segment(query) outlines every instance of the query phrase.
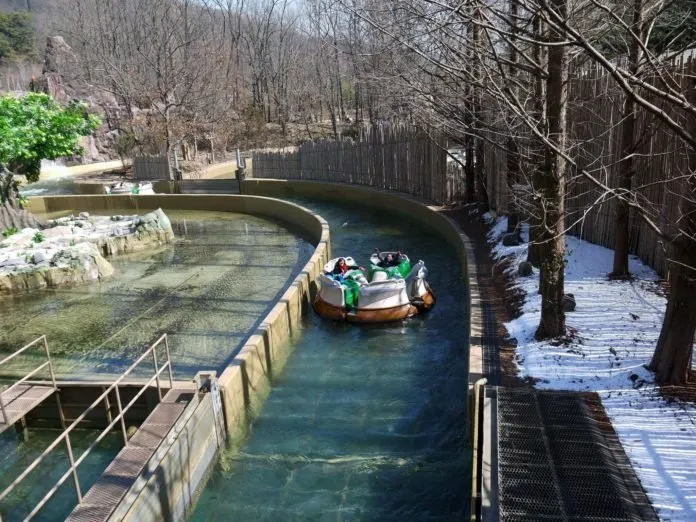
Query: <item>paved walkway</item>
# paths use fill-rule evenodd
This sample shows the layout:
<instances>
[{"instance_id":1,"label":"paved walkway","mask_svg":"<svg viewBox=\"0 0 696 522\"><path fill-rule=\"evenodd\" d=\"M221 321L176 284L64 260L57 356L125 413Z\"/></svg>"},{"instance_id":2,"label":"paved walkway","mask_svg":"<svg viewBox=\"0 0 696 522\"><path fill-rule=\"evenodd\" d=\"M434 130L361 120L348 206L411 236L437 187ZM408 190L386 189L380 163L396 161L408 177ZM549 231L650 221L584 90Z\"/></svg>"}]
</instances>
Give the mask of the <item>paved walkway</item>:
<instances>
[{"instance_id":1,"label":"paved walkway","mask_svg":"<svg viewBox=\"0 0 696 522\"><path fill-rule=\"evenodd\" d=\"M46 167L41 170L41 179L46 180L58 177L69 176L76 176L113 170L122 168L123 164L119 159L114 161L101 162L82 165L78 165L67 167L59 165Z\"/></svg>"}]
</instances>

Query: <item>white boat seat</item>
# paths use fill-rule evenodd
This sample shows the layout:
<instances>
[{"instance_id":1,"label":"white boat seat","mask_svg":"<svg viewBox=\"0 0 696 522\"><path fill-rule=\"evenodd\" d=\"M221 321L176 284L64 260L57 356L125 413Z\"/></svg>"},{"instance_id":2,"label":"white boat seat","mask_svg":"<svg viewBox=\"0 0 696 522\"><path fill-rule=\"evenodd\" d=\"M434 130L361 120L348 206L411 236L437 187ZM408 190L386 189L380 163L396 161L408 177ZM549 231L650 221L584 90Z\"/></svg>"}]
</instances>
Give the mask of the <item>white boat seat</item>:
<instances>
[{"instance_id":1,"label":"white boat seat","mask_svg":"<svg viewBox=\"0 0 696 522\"><path fill-rule=\"evenodd\" d=\"M382 271L375 271L372 278L372 282L378 282L385 281L388 279L388 275L386 272Z\"/></svg>"}]
</instances>

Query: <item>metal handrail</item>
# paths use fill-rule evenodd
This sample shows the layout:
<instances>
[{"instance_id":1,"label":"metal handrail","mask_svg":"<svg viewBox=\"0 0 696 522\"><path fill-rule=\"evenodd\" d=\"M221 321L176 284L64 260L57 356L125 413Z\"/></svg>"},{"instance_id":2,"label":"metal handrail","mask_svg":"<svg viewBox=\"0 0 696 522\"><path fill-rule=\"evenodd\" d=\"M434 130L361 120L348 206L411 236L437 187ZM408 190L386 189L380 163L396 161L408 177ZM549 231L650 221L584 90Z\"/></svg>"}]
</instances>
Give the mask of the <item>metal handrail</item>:
<instances>
[{"instance_id":1,"label":"metal handrail","mask_svg":"<svg viewBox=\"0 0 696 522\"><path fill-rule=\"evenodd\" d=\"M479 461L482 457L479 437L481 410L481 391L487 383L487 378L479 378L473 385L472 393L473 395L473 404L470 405L471 409L469 413L470 414L472 447L472 471L470 513L470 522L476 522L479 518L478 504L480 503L479 484L481 477L478 472L478 467Z\"/></svg>"},{"instance_id":2,"label":"metal handrail","mask_svg":"<svg viewBox=\"0 0 696 522\"><path fill-rule=\"evenodd\" d=\"M42 340L47 360L22 378L11 385L1 390L0 395L0 409L2 413L4 423L8 424L9 420L3 398L2 393L10 391L26 381L37 373L47 367L49 368L50 376L53 389L57 391L57 385L50 355L46 336L42 335L26 345L0 361L0 367L4 365L19 355L33 347Z\"/></svg>"},{"instance_id":3,"label":"metal handrail","mask_svg":"<svg viewBox=\"0 0 696 522\"><path fill-rule=\"evenodd\" d=\"M124 415L135 403L140 396L152 385L153 381L157 384L159 398L162 399L160 376L164 369L168 370L170 389L173 389L173 378L167 334L164 334L154 343L78 417L35 460L0 494L0 501L4 500L11 491L42 462L44 458L56 448L61 442L65 441L70 463L70 468L55 484L26 517L25 521L32 519L65 481L72 474L79 503L82 501L82 493L77 472L77 468L94 448L112 429L120 421L125 445L128 446L128 439L125 427ZM109 395L114 390L117 400L118 413L108 425L78 459L74 460L70 438L70 434L81 421ZM143 361L147 358L152 353L155 369L154 375L143 385L135 396L126 406L122 408L119 389L119 384ZM156 348L163 342L165 346L166 360L163 365L158 365L156 353Z\"/></svg>"}]
</instances>

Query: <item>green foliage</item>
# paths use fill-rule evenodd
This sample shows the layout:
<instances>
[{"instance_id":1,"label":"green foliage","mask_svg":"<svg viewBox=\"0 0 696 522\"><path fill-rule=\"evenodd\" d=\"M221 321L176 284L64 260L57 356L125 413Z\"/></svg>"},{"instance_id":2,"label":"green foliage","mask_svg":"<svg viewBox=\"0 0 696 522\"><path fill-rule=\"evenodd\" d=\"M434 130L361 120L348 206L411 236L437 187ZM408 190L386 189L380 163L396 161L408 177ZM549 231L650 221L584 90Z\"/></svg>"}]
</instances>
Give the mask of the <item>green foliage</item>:
<instances>
[{"instance_id":1,"label":"green foliage","mask_svg":"<svg viewBox=\"0 0 696 522\"><path fill-rule=\"evenodd\" d=\"M6 96L0 98L0 164L6 164L11 171L25 174L29 181L37 181L40 174L40 163L43 158L51 160L84 152L77 145L79 138L90 134L101 124L98 117L88 114L84 104L72 103L65 109L47 95L38 93L29 93L22 97Z\"/></svg>"},{"instance_id":2,"label":"green foliage","mask_svg":"<svg viewBox=\"0 0 696 522\"><path fill-rule=\"evenodd\" d=\"M43 242L45 238L42 232L36 232L32 238L32 241L35 243L39 243Z\"/></svg>"},{"instance_id":3,"label":"green foliage","mask_svg":"<svg viewBox=\"0 0 696 522\"><path fill-rule=\"evenodd\" d=\"M126 159L130 157L137 146L138 142L134 132L131 130L125 130L115 139L115 148L122 162Z\"/></svg>"},{"instance_id":4,"label":"green foliage","mask_svg":"<svg viewBox=\"0 0 696 522\"><path fill-rule=\"evenodd\" d=\"M8 227L10 228L6 228L2 233L3 238L7 238L17 233L18 233L18 229L15 227Z\"/></svg>"},{"instance_id":5,"label":"green foliage","mask_svg":"<svg viewBox=\"0 0 696 522\"><path fill-rule=\"evenodd\" d=\"M650 38L650 46L653 51L659 53L667 51L679 51L686 48L696 46L696 0L675 0L668 3L665 9L657 19Z\"/></svg>"},{"instance_id":6,"label":"green foliage","mask_svg":"<svg viewBox=\"0 0 696 522\"><path fill-rule=\"evenodd\" d=\"M18 58L35 58L35 35L33 19L30 13L22 12L0 12L0 64Z\"/></svg>"},{"instance_id":7,"label":"green foliage","mask_svg":"<svg viewBox=\"0 0 696 522\"><path fill-rule=\"evenodd\" d=\"M647 47L654 53L659 54L667 52L678 53L685 49L696 47L696 0L673 0L667 2L663 8L654 12L648 21L652 28ZM624 29L608 32L598 43L601 50L610 58L618 56L628 55L631 39L628 39ZM630 26L633 14L632 9L627 8L622 11L625 23ZM614 0L614 4L625 7L624 3Z\"/></svg>"}]
</instances>

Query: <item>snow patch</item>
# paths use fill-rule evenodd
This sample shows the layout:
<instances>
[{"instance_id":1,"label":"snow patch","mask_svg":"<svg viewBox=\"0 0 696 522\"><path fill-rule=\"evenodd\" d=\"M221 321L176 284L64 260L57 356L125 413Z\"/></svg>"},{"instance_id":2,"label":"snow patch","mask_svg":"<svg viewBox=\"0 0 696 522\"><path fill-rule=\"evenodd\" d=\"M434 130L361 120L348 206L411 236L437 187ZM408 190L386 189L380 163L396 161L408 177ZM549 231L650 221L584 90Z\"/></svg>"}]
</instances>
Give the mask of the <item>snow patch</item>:
<instances>
[{"instance_id":1,"label":"snow patch","mask_svg":"<svg viewBox=\"0 0 696 522\"><path fill-rule=\"evenodd\" d=\"M521 376L536 379L538 388L597 392L640 479L661 519L675 522L696 520L696 422L696 408L694 404L666 400L659 395L652 373L644 368L653 354L661 328L666 302L657 284L657 274L635 257L630 258L630 270L636 278L630 282L608 281L607 274L612 269L613 251L566 235L567 256L565 292L574 294L577 310L566 315L567 326L576 332L576 338L566 346L534 341L534 335L540 319L541 297L538 293L538 271L526 278L518 277L518 265L527 257L527 245L504 247L501 241L507 229L507 217L495 219L489 213L484 218L491 226L488 236L495 260L510 263L506 270L515 280L515 286L526 293L521 316L505 325L509 335L517 340L516 361ZM528 236L528 228L522 228L522 237Z\"/></svg>"}]
</instances>

